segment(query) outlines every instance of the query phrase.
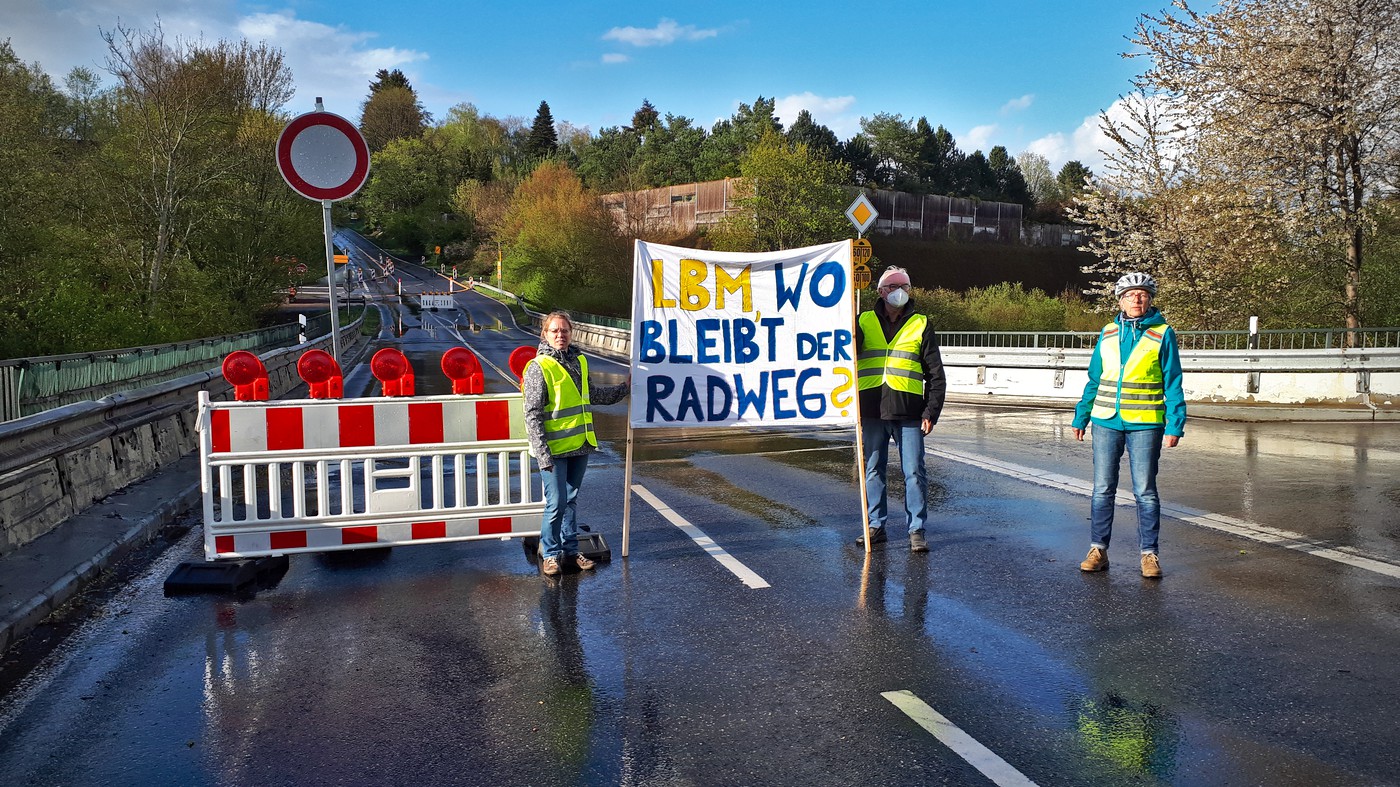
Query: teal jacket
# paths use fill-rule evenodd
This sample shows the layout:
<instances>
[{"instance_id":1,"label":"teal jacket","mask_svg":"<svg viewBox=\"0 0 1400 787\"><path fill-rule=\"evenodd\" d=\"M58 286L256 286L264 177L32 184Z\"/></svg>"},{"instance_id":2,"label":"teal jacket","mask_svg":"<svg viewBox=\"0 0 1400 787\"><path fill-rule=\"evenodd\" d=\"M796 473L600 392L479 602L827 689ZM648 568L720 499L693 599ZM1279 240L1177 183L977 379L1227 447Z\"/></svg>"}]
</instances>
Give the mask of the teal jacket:
<instances>
[{"instance_id":1,"label":"teal jacket","mask_svg":"<svg viewBox=\"0 0 1400 787\"><path fill-rule=\"evenodd\" d=\"M1121 311L1116 318L1119 329L1119 345L1122 363L1126 362L1136 344L1142 337L1147 327L1162 326L1164 330L1159 359L1163 370L1166 406L1164 435L1184 436L1184 428L1187 415L1182 382L1182 371L1175 333L1166 323L1160 311L1153 306L1142 318L1128 319ZM1073 428L1086 429L1091 420L1102 426L1121 431L1157 428L1153 425L1124 422L1116 413L1112 419L1091 418L1091 412L1102 372L1102 362L1097 348L1091 357L1088 371L1089 379L1076 409Z\"/></svg>"}]
</instances>

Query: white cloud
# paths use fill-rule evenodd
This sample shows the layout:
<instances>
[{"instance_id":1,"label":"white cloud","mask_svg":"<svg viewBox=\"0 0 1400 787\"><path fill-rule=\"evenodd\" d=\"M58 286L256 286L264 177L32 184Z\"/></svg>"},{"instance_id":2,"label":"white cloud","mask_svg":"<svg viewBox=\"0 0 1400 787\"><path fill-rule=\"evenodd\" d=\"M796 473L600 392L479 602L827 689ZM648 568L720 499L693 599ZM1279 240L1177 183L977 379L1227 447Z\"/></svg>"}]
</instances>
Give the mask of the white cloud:
<instances>
[{"instance_id":1,"label":"white cloud","mask_svg":"<svg viewBox=\"0 0 1400 787\"><path fill-rule=\"evenodd\" d=\"M1056 171L1070 160L1078 160L1097 174L1103 171L1105 160L1102 150L1111 149L1116 146L1100 127L1100 116L1096 114L1085 118L1070 135L1058 132L1041 137L1028 145L1027 149L1045 156ZM1132 94L1115 100L1105 113L1116 122L1125 122L1128 117L1127 102L1143 100L1141 95Z\"/></svg>"},{"instance_id":2,"label":"white cloud","mask_svg":"<svg viewBox=\"0 0 1400 787\"><path fill-rule=\"evenodd\" d=\"M371 46L377 34L302 20L289 11L235 16L226 12L232 5L220 3L190 3L185 0L153 0L121 3L119 10L106 3L81 6L19 0L13 24L7 19L6 28L18 57L27 62L37 61L58 84L75 65L93 68L108 85L112 80L104 68L108 52L99 31L114 32L118 23L139 35L153 31L158 20L167 40L211 44L221 40L263 42L282 51L297 91L285 109L296 115L313 109L316 96L324 97L326 109L355 120L375 73L380 69L403 69L425 103L439 88L421 82L408 66L428 60L427 53L409 49Z\"/></svg>"},{"instance_id":3,"label":"white cloud","mask_svg":"<svg viewBox=\"0 0 1400 787\"><path fill-rule=\"evenodd\" d=\"M1000 108L1000 113L1004 115L1026 109L1034 102L1034 94L1027 94L1009 101Z\"/></svg>"},{"instance_id":4,"label":"white cloud","mask_svg":"<svg viewBox=\"0 0 1400 787\"><path fill-rule=\"evenodd\" d=\"M601 62L605 64L615 64L628 62L630 58L628 55L620 53L605 53L601 58Z\"/></svg>"},{"instance_id":5,"label":"white cloud","mask_svg":"<svg viewBox=\"0 0 1400 787\"><path fill-rule=\"evenodd\" d=\"M998 130L998 126L994 124L977 126L968 131L966 135L957 140L958 146L962 151L969 154L980 149L985 155L988 150L991 138Z\"/></svg>"},{"instance_id":6,"label":"white cloud","mask_svg":"<svg viewBox=\"0 0 1400 787\"><path fill-rule=\"evenodd\" d=\"M613 40L641 47L669 45L678 41L695 41L718 36L718 29L701 29L691 25L682 26L673 20L662 18L655 28L613 27L601 37L605 40Z\"/></svg>"},{"instance_id":7,"label":"white cloud","mask_svg":"<svg viewBox=\"0 0 1400 787\"><path fill-rule=\"evenodd\" d=\"M810 112L817 123L827 126L840 139L847 139L859 130L859 118L847 112L855 103L855 96L824 97L808 92L775 99L775 115L785 128L790 127L803 109Z\"/></svg>"},{"instance_id":8,"label":"white cloud","mask_svg":"<svg viewBox=\"0 0 1400 787\"><path fill-rule=\"evenodd\" d=\"M1056 132L1032 141L1026 148L1027 151L1033 152L1045 157L1053 169L1056 169L1072 157L1067 154L1069 149L1064 133Z\"/></svg>"},{"instance_id":9,"label":"white cloud","mask_svg":"<svg viewBox=\"0 0 1400 787\"><path fill-rule=\"evenodd\" d=\"M419 81L408 66L429 59L426 53L401 48L369 46L377 34L297 19L291 12L253 14L237 21L237 34L254 42L263 41L282 50L293 74L296 93L288 109L297 114L313 109L315 96L324 97L326 110L355 119L378 69L403 69L421 98L432 89Z\"/></svg>"}]
</instances>

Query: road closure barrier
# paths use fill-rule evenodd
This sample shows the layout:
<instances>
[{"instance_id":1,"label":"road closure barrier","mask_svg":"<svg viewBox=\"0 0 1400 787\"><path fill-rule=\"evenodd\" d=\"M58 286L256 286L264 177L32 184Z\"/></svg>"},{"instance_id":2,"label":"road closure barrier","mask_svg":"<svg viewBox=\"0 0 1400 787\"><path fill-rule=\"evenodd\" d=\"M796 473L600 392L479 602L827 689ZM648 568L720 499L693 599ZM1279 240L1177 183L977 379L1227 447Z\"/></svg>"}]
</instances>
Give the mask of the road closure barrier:
<instances>
[{"instance_id":1,"label":"road closure barrier","mask_svg":"<svg viewBox=\"0 0 1400 787\"><path fill-rule=\"evenodd\" d=\"M399 395L348 400L325 399L216 402L202 391L198 401L206 561L215 560L538 535L544 505L542 491L532 475L523 414L523 399L520 393L421 397Z\"/></svg>"}]
</instances>

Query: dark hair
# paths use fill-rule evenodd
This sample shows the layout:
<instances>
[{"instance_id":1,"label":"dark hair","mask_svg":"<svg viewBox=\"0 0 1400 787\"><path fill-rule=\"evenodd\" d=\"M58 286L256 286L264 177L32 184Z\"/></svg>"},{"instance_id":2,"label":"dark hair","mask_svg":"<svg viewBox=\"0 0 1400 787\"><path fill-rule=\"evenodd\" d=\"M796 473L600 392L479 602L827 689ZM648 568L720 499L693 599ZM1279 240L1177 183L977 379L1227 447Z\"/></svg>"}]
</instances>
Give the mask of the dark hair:
<instances>
[{"instance_id":1,"label":"dark hair","mask_svg":"<svg viewBox=\"0 0 1400 787\"><path fill-rule=\"evenodd\" d=\"M555 310L546 315L542 321L540 335L542 340L547 340L547 331L550 324L555 318L563 319L569 326L572 331L574 325L571 318L565 311L559 310Z\"/></svg>"}]
</instances>

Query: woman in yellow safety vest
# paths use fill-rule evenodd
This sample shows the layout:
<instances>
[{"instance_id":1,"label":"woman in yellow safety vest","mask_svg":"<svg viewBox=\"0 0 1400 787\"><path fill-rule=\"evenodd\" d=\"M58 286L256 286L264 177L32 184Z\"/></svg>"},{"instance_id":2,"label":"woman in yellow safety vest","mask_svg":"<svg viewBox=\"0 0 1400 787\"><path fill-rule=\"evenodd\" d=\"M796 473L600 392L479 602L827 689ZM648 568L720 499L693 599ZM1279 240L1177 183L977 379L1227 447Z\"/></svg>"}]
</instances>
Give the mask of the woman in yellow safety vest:
<instances>
[{"instance_id":1,"label":"woman in yellow safety vest","mask_svg":"<svg viewBox=\"0 0 1400 787\"><path fill-rule=\"evenodd\" d=\"M583 570L593 569L596 562L578 552L576 501L586 471L589 455L598 448L590 405L613 405L629 395L630 383L592 388L588 381L588 359L571 344L573 324L566 312L554 311L544 318L537 356L525 367L522 382L526 431L532 455L540 468L546 505L542 521L540 541L541 571L550 576L560 575L563 565L572 564Z\"/></svg>"},{"instance_id":2,"label":"woman in yellow safety vest","mask_svg":"<svg viewBox=\"0 0 1400 787\"><path fill-rule=\"evenodd\" d=\"M1089 376L1072 425L1075 438L1082 442L1086 428L1093 424L1094 485L1091 502L1091 543L1089 553L1080 566L1083 572L1097 572L1108 568L1107 551L1111 535L1121 457L1127 450L1137 508L1141 574L1152 579L1162 575L1158 552L1160 506L1156 483L1161 447L1175 447L1184 434L1186 408L1182 385L1182 373L1175 333L1152 303L1157 288L1155 280L1148 274L1130 271L1117 281L1114 291L1121 311L1113 322L1103 327L1089 365Z\"/></svg>"}]
</instances>

